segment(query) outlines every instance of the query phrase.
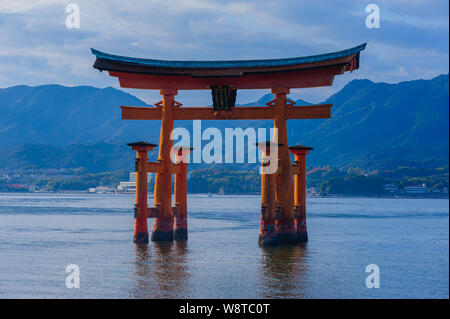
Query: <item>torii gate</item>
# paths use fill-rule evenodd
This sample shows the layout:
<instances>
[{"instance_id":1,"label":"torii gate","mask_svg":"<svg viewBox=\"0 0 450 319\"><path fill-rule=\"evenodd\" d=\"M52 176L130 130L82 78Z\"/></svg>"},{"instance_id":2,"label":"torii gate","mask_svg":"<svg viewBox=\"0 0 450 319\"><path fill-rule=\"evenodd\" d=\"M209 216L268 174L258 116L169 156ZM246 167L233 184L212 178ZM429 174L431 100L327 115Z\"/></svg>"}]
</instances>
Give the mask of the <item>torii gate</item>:
<instances>
[{"instance_id":1,"label":"torii gate","mask_svg":"<svg viewBox=\"0 0 450 319\"><path fill-rule=\"evenodd\" d=\"M305 200L306 196L305 171L305 156L312 148L299 145L288 148L286 119L318 119L331 117L331 104L299 106L287 98L291 88L302 88L331 86L335 75L359 69L359 56L366 43L346 50L313 56L279 59L223 61L172 61L136 58L114 55L91 49L96 58L93 68L108 71L110 75L119 79L121 87L127 88L160 90L163 99L152 107L121 106L123 120L161 120L161 128L158 161L154 163L148 162L147 152L157 145L141 142L128 144L137 152L136 166L137 178L134 243L148 243L147 217L155 217L151 241L187 240L186 162L185 157L189 149L174 150L178 163L172 163L171 154L173 144L170 135L174 127L174 120L225 120L272 119L279 135L274 137L278 151L278 171L272 175L262 174L260 245L291 244L307 241ZM235 107L237 89L270 89L276 98L265 106ZM174 99L179 90L212 90L214 107L184 107ZM154 208L147 207L147 172L156 172ZM172 174L175 174L175 207L172 207ZM266 157L271 141L258 146ZM290 150L295 156L295 163L291 165ZM295 187L291 176L295 174Z\"/></svg>"}]
</instances>

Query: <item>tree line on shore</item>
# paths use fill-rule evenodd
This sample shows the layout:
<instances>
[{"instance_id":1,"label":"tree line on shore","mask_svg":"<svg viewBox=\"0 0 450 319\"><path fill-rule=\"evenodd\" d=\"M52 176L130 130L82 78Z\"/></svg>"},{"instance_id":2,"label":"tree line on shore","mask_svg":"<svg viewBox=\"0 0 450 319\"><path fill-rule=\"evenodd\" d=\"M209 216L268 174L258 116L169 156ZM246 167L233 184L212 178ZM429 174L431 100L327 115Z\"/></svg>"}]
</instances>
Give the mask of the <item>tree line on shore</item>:
<instances>
[{"instance_id":1,"label":"tree line on shore","mask_svg":"<svg viewBox=\"0 0 450 319\"><path fill-rule=\"evenodd\" d=\"M391 170L365 172L358 168L341 169L326 167L309 168L307 178L308 187L313 187L319 194L358 195L382 195L385 191L384 184L394 184L400 189L406 186L410 186L426 184L430 190L442 190L448 187L449 182L448 173L448 165L437 168L400 167ZM206 193L247 194L260 192L260 176L257 169L247 169L243 170L222 168L203 168L189 170L188 189L189 193ZM65 176L48 176L29 181L27 185L33 185L32 189L48 191L84 191L97 186L110 186L115 187L122 181L128 180L129 172L125 170L120 171L71 175ZM4 181L0 182L0 191L27 191L20 181ZM149 181L149 191L153 190L153 181Z\"/></svg>"}]
</instances>

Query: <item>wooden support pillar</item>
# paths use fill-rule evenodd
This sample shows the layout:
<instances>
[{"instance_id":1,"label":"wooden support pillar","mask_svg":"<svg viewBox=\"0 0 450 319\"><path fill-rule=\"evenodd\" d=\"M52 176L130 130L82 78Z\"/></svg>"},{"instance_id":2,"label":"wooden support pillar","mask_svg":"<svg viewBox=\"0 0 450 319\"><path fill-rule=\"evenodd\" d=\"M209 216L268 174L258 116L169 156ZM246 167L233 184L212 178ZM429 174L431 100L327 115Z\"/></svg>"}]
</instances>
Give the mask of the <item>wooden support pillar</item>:
<instances>
[{"instance_id":1,"label":"wooden support pillar","mask_svg":"<svg viewBox=\"0 0 450 319\"><path fill-rule=\"evenodd\" d=\"M171 150L173 142L170 138L174 125L174 96L177 94L177 90L159 90L162 97L162 106L160 140L160 145L158 159L162 168L161 172L156 173L154 196L155 206L159 209L159 213L158 217L154 219L151 241L173 241L173 232L174 220L171 203L172 201L172 175Z\"/></svg>"},{"instance_id":2,"label":"wooden support pillar","mask_svg":"<svg viewBox=\"0 0 450 319\"><path fill-rule=\"evenodd\" d=\"M278 147L280 145L270 142L261 142L256 144L262 153L261 182L261 223L258 244L262 246L275 245L277 240L275 206L275 173L268 172L268 168L270 165L270 160L278 160L278 156L275 158L271 157L271 147Z\"/></svg>"},{"instance_id":3,"label":"wooden support pillar","mask_svg":"<svg viewBox=\"0 0 450 319\"><path fill-rule=\"evenodd\" d=\"M136 199L134 211L134 243L143 244L147 244L149 241L148 237L147 214L147 172L148 174L147 166L148 158L147 151L151 151L157 145L144 142L128 143L131 148L136 151Z\"/></svg>"},{"instance_id":4,"label":"wooden support pillar","mask_svg":"<svg viewBox=\"0 0 450 319\"><path fill-rule=\"evenodd\" d=\"M174 240L183 241L188 239L187 224L187 156L194 148L180 147L175 150L174 148L176 164L177 162L180 166L179 172L175 174L174 187L174 197L175 207L179 209L178 216L175 217L174 232Z\"/></svg>"},{"instance_id":5,"label":"wooden support pillar","mask_svg":"<svg viewBox=\"0 0 450 319\"><path fill-rule=\"evenodd\" d=\"M277 222L277 242L280 244L294 244L298 242L294 217L293 196L293 182L290 168L291 164L287 138L286 110L287 106L286 101L286 95L291 91L287 88L274 88L271 92L275 95L274 112L274 129L273 142L280 144L278 152L279 164L279 172L276 177L276 208L279 212L280 218Z\"/></svg>"},{"instance_id":6,"label":"wooden support pillar","mask_svg":"<svg viewBox=\"0 0 450 319\"><path fill-rule=\"evenodd\" d=\"M296 221L297 234L299 242L307 242L308 240L306 221L306 155L314 148L298 145L289 148L291 152L295 155L295 165L297 169L294 178L294 205Z\"/></svg>"}]
</instances>

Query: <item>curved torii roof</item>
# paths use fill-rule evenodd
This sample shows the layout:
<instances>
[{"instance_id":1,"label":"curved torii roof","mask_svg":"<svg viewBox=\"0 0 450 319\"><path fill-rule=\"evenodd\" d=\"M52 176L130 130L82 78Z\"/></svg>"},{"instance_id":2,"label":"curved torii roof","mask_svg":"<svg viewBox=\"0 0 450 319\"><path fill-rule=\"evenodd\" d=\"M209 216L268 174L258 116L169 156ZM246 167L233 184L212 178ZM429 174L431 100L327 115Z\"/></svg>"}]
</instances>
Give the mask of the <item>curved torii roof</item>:
<instances>
[{"instance_id":1,"label":"curved torii roof","mask_svg":"<svg viewBox=\"0 0 450 319\"><path fill-rule=\"evenodd\" d=\"M154 89L207 89L213 86L229 86L239 89L258 89L279 87L294 88L309 87L331 85L334 75L341 74L348 70L353 71L359 67L359 52L365 49L366 43L352 48L336 52L311 56L277 59L249 60L219 61L174 61L137 58L114 55L91 49L92 53L97 57L93 67L101 71L109 71L110 75L118 77L122 87Z\"/></svg>"}]
</instances>

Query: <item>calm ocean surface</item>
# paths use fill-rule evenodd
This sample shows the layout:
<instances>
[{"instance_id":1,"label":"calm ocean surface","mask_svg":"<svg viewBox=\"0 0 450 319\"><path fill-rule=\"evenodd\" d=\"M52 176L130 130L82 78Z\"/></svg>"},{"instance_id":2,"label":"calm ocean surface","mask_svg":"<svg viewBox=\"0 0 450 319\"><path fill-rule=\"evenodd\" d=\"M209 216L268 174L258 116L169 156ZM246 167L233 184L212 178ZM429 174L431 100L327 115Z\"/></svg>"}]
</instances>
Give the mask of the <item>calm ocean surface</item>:
<instances>
[{"instance_id":1,"label":"calm ocean surface","mask_svg":"<svg viewBox=\"0 0 450 319\"><path fill-rule=\"evenodd\" d=\"M0 194L0 298L289 298L449 298L449 200L442 199L308 198L308 219L309 243L299 247L262 248L257 245L260 205L259 196L227 195L208 197L204 195L189 195L189 241L184 244L150 244L146 247L137 247L132 242L134 195L44 194ZM67 264L78 264L81 281L79 289L68 289L65 285ZM367 289L365 266L376 263L380 269L380 289Z\"/></svg>"}]
</instances>

